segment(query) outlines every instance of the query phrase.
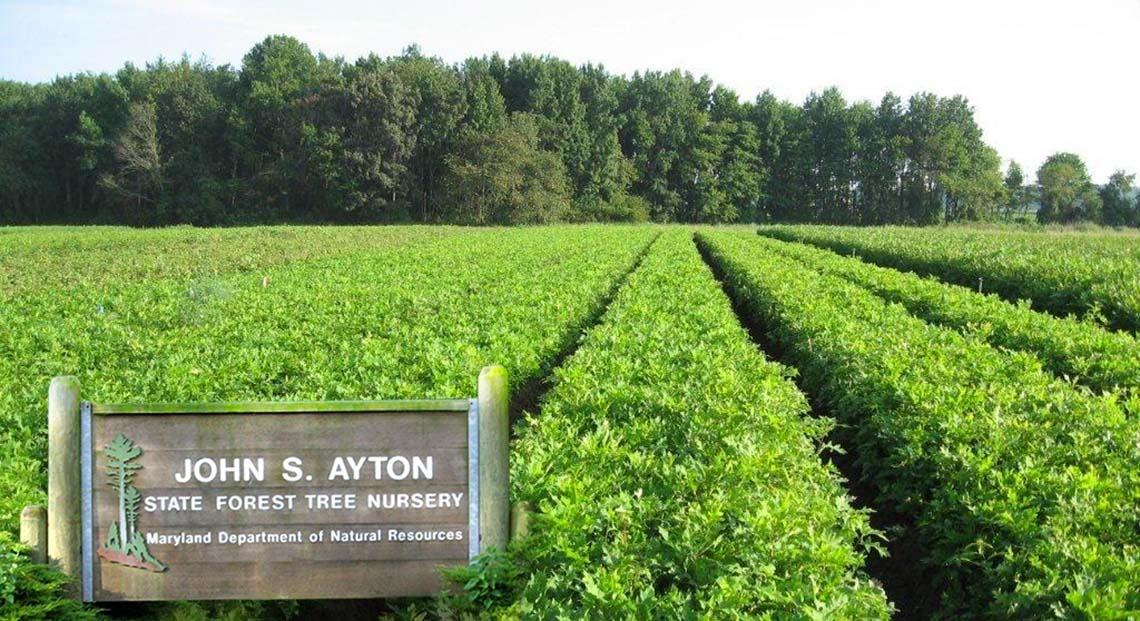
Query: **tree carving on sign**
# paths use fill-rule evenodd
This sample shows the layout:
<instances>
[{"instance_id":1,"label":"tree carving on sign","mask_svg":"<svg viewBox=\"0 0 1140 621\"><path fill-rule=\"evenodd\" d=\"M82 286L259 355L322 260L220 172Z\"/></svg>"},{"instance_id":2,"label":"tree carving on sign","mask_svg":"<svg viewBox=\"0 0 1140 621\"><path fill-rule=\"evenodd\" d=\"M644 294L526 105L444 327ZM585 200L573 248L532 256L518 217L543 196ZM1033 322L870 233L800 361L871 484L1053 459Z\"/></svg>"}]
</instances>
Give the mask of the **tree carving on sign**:
<instances>
[{"instance_id":1,"label":"tree carving on sign","mask_svg":"<svg viewBox=\"0 0 1140 621\"><path fill-rule=\"evenodd\" d=\"M114 563L155 572L163 572L168 567L152 556L147 547L144 533L138 530L138 519L141 494L132 484L135 472L143 467L136 462L143 450L120 432L105 449L108 484L118 492L118 521L112 521L106 541L97 553L101 559Z\"/></svg>"}]
</instances>

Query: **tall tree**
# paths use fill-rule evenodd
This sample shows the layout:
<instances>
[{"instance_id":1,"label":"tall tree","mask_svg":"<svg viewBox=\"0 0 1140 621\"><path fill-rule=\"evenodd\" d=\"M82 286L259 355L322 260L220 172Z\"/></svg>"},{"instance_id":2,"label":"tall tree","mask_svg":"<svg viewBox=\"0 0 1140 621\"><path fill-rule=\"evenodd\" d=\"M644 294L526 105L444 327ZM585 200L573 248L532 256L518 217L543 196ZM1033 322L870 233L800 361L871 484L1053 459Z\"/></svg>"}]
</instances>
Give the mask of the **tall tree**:
<instances>
[{"instance_id":1,"label":"tall tree","mask_svg":"<svg viewBox=\"0 0 1140 621\"><path fill-rule=\"evenodd\" d=\"M374 221L398 219L403 215L395 210L402 198L400 193L407 185L408 164L414 151L416 136L415 121L417 94L405 85L388 64L366 64L348 69L344 82L324 85L320 93L321 107L304 126L304 143L310 199L317 214L335 219Z\"/></svg>"},{"instance_id":2,"label":"tall tree","mask_svg":"<svg viewBox=\"0 0 1140 621\"><path fill-rule=\"evenodd\" d=\"M632 163L622 153L618 134L620 123L618 108L619 83L616 79L608 75L603 67L588 64L580 68L579 93L583 108L583 120L586 136L581 161L577 163L575 183L575 200L580 210L590 213L611 202L622 201L634 174Z\"/></svg>"},{"instance_id":3,"label":"tall tree","mask_svg":"<svg viewBox=\"0 0 1140 621\"><path fill-rule=\"evenodd\" d=\"M853 208L854 171L856 140L855 126L845 100L837 88L831 87L819 94L812 92L803 105L810 158L812 162L803 198L810 206L814 221L837 223L855 223L858 219Z\"/></svg>"},{"instance_id":4,"label":"tall tree","mask_svg":"<svg viewBox=\"0 0 1140 621\"><path fill-rule=\"evenodd\" d=\"M164 216L165 163L159 149L155 107L152 103L131 104L127 123L116 139L114 145L115 173L102 176L100 184L109 190L121 205L126 221L137 224L154 224L162 221Z\"/></svg>"},{"instance_id":5,"label":"tall tree","mask_svg":"<svg viewBox=\"0 0 1140 621\"><path fill-rule=\"evenodd\" d=\"M99 213L97 180L108 170L113 158L111 137L125 124L130 101L127 93L111 76L103 75L80 74L73 76L58 78L48 87L39 120L43 146L52 170L55 186L62 189L62 216L89 221Z\"/></svg>"},{"instance_id":6,"label":"tall tree","mask_svg":"<svg viewBox=\"0 0 1140 621\"><path fill-rule=\"evenodd\" d=\"M677 70L667 73L651 72L635 73L623 90L620 107L624 120L619 136L623 151L633 164L637 176L632 186L635 193L649 200L653 207L653 218L659 221L685 221L700 214L702 204L708 204L707 197L701 196L710 186L704 182L708 175L708 163L716 154L711 154L705 133L708 122L708 94L711 83L706 77L699 80Z\"/></svg>"},{"instance_id":7,"label":"tall tree","mask_svg":"<svg viewBox=\"0 0 1140 621\"><path fill-rule=\"evenodd\" d=\"M550 56L483 57L453 67L412 47L395 57L368 56L351 63L314 54L294 37L270 36L251 48L239 70L186 60L125 67L114 76L79 74L41 85L0 84L0 221L131 219L141 222L206 224L282 220L436 221L456 216L442 196L448 155L469 156L476 133L495 134L494 144L511 143L500 129L533 122L540 151L556 154L567 176L573 207L559 216L577 220L637 219L648 210L661 221L718 222L767 219L852 223L927 222L992 218L998 205L1007 206L997 155L985 144L966 99L918 93L906 104L889 92L877 106L848 101L834 88L810 95L800 106L764 93L752 103L742 103L733 91L678 71L615 76L596 65L578 66ZM140 130L153 110L156 164L142 169L124 155L141 150ZM509 120L512 113L528 113L530 121Z\"/></svg>"},{"instance_id":8,"label":"tall tree","mask_svg":"<svg viewBox=\"0 0 1140 621\"><path fill-rule=\"evenodd\" d=\"M45 87L0 80L0 144L0 222L9 223L38 222L52 216L51 200L57 193L52 176L52 168L44 150L45 145L38 121L42 110Z\"/></svg>"},{"instance_id":9,"label":"tall tree","mask_svg":"<svg viewBox=\"0 0 1140 621\"><path fill-rule=\"evenodd\" d=\"M893 93L887 92L873 111L869 122L860 122L857 127L859 151L857 168L858 172L861 209L861 222L865 224L885 224L902 220L903 214L900 191L900 181L905 164L902 131L904 112L901 99Z\"/></svg>"},{"instance_id":10,"label":"tall tree","mask_svg":"<svg viewBox=\"0 0 1140 621\"><path fill-rule=\"evenodd\" d=\"M706 200L706 206L699 210L698 220L706 222L734 222L743 214L754 219L759 207L764 172L760 159L757 129L749 119L751 112L747 106L741 104L735 92L723 87L716 87L711 94L710 121L707 131L713 138L705 142L714 146L713 153L716 158L713 162L715 170L711 180L716 189L705 193L715 196L716 200Z\"/></svg>"},{"instance_id":11,"label":"tall tree","mask_svg":"<svg viewBox=\"0 0 1140 621\"><path fill-rule=\"evenodd\" d=\"M414 130L415 144L408 167L409 214L422 221L433 221L439 208L437 197L441 190L440 184L445 171L445 156L453 149L466 108L466 92L458 70L444 63L440 58L426 56L415 45L407 47L402 54L387 61L401 80L411 91L416 102Z\"/></svg>"},{"instance_id":12,"label":"tall tree","mask_svg":"<svg viewBox=\"0 0 1140 621\"><path fill-rule=\"evenodd\" d=\"M465 111L461 126L466 130L479 132L490 130L499 127L506 122L507 116L504 98L500 90L498 82L491 70L491 61L486 58L469 58L464 63L461 70L461 79L466 100Z\"/></svg>"},{"instance_id":13,"label":"tall tree","mask_svg":"<svg viewBox=\"0 0 1140 621\"><path fill-rule=\"evenodd\" d=\"M1117 170L1111 176L1108 183L1101 188L1099 193L1102 204L1102 223L1111 226L1126 226L1138 224L1137 207L1140 203L1134 204L1131 196L1135 180L1135 174L1128 174L1122 170Z\"/></svg>"},{"instance_id":14,"label":"tall tree","mask_svg":"<svg viewBox=\"0 0 1140 621\"><path fill-rule=\"evenodd\" d=\"M927 224L944 220L976 219L994 209L1002 194L999 157L982 140L982 134L973 117L973 111L964 97L940 98L930 93L919 93L910 98L903 128L907 162L902 181L907 220L916 224Z\"/></svg>"},{"instance_id":15,"label":"tall tree","mask_svg":"<svg viewBox=\"0 0 1140 621\"><path fill-rule=\"evenodd\" d=\"M616 127L607 115L608 85L596 74L583 74L570 63L553 57L524 54L510 59L501 85L508 111L534 113L540 125L540 137L543 148L558 153L563 161L575 196L580 197L582 203L593 204L603 199L605 193L612 193L611 189L601 185L609 173L605 169L612 164L608 159L615 154L612 143L607 143ZM587 95L595 97L592 110L588 110L584 99ZM593 121L600 124L592 129L589 125L588 112L594 113ZM591 84L583 83L588 76Z\"/></svg>"},{"instance_id":16,"label":"tall tree","mask_svg":"<svg viewBox=\"0 0 1140 621\"><path fill-rule=\"evenodd\" d=\"M1074 153L1059 152L1049 157L1037 171L1037 181L1041 193L1040 197L1041 207L1037 213L1038 220L1043 223L1087 221L1095 221L1099 218L1101 209L1101 199L1092 183L1084 161Z\"/></svg>"},{"instance_id":17,"label":"tall tree","mask_svg":"<svg viewBox=\"0 0 1140 621\"><path fill-rule=\"evenodd\" d=\"M301 147L305 109L301 104L318 90L320 80L318 60L305 44L292 37L276 35L267 38L253 47L244 57L237 90L241 108L242 152L257 200L287 213L298 206L289 204L291 193L303 194L306 189L295 182L304 178L302 167L304 159Z\"/></svg>"},{"instance_id":18,"label":"tall tree","mask_svg":"<svg viewBox=\"0 0 1140 621\"><path fill-rule=\"evenodd\" d=\"M984 144L973 144L967 143L964 148L951 163L951 169L944 175L942 183L946 190L946 220L951 221L995 220L999 214L998 207L1005 199L1005 189L1000 171L1000 158L995 150Z\"/></svg>"},{"instance_id":19,"label":"tall tree","mask_svg":"<svg viewBox=\"0 0 1140 621\"><path fill-rule=\"evenodd\" d=\"M764 183L762 187L759 214L761 220L793 221L805 219L806 215L798 194L808 173L805 128L802 108L780 100L766 90L758 97L751 111L752 122L756 128L759 146L760 164L763 170Z\"/></svg>"},{"instance_id":20,"label":"tall tree","mask_svg":"<svg viewBox=\"0 0 1140 621\"><path fill-rule=\"evenodd\" d=\"M1016 160L1011 160L1003 181L1005 187L1006 197L1004 204L1004 215L1007 220L1012 220L1023 213L1032 200L1032 193L1030 188L1026 186L1023 169Z\"/></svg>"},{"instance_id":21,"label":"tall tree","mask_svg":"<svg viewBox=\"0 0 1140 621\"><path fill-rule=\"evenodd\" d=\"M569 207L570 195L567 177L560 158L556 153L542 149L539 135L540 119L528 113L514 113L503 126L484 132L467 131L460 140L454 153L447 157L448 173L447 181L449 216L451 220L473 224L536 224L557 221Z\"/></svg>"},{"instance_id":22,"label":"tall tree","mask_svg":"<svg viewBox=\"0 0 1140 621\"><path fill-rule=\"evenodd\" d=\"M159 61L140 69L128 64L115 77L127 89L133 102L152 102L155 110L157 143L164 160L164 187L163 222L187 222L206 225L224 223L235 210L239 185L237 177L237 155L228 136L228 119L233 115L232 94L237 81L237 74L227 66L215 68L202 61L192 63L185 57L178 62Z\"/></svg>"}]
</instances>

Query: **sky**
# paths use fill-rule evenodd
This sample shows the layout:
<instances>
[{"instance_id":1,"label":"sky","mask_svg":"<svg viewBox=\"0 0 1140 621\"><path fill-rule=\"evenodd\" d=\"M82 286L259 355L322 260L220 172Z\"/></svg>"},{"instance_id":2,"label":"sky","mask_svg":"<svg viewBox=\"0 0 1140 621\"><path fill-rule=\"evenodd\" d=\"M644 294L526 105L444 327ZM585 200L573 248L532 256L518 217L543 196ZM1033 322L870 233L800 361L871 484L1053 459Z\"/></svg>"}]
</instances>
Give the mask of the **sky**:
<instances>
[{"instance_id":1,"label":"sky","mask_svg":"<svg viewBox=\"0 0 1140 621\"><path fill-rule=\"evenodd\" d=\"M1016 159L1030 176L1051 152L1073 151L1086 160L1095 182L1103 182L1115 169L1140 172L1140 0L959 0L935 2L920 0L809 0L762 2L644 0L490 1L466 3L438 0L336 2L189 0L149 2L143 0L39 1L0 0L0 78L36 82L79 71L113 72L127 61L140 65L157 58L204 57L215 63L239 65L248 48L270 34L291 34L321 53L353 59L371 52L391 56L412 43L450 63L495 52L551 54L575 63L594 62L616 73L677 68L708 76L750 100L765 89L798 104L811 92L837 85L850 100L879 100L888 89L905 97L923 89L947 96L960 93L969 99L988 142L1007 160Z\"/></svg>"}]
</instances>

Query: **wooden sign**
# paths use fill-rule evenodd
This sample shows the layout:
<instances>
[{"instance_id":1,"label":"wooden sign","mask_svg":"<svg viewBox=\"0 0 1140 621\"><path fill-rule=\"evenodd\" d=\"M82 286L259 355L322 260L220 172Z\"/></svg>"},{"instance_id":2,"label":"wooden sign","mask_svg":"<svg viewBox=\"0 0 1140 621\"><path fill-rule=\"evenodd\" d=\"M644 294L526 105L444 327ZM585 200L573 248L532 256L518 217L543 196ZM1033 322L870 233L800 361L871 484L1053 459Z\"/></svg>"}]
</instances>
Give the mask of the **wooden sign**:
<instances>
[{"instance_id":1,"label":"wooden sign","mask_svg":"<svg viewBox=\"0 0 1140 621\"><path fill-rule=\"evenodd\" d=\"M83 601L351 598L431 596L443 587L440 568L462 565L488 546L505 547L507 522L505 373L493 366L482 373L478 399L351 402L104 405L78 402L79 442L79 579ZM52 492L62 493L49 483L49 514ZM492 444L495 456L481 459ZM49 558L54 556L49 532Z\"/></svg>"}]
</instances>

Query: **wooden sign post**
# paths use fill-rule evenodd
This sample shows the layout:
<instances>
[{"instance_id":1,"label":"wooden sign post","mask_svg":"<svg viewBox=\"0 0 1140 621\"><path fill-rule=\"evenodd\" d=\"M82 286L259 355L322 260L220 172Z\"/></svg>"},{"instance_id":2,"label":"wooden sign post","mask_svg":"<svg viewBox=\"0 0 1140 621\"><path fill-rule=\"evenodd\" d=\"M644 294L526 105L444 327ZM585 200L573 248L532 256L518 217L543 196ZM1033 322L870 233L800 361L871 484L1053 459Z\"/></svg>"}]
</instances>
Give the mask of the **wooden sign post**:
<instances>
[{"instance_id":1,"label":"wooden sign post","mask_svg":"<svg viewBox=\"0 0 1140 621\"><path fill-rule=\"evenodd\" d=\"M505 548L509 535L507 382L503 367L488 367L480 374L477 398L438 400L189 404L96 404L80 401L76 378L55 378L49 392L49 480L47 557L74 578L83 601L350 598L430 596L442 588L440 568L465 564L486 548Z\"/></svg>"}]
</instances>

